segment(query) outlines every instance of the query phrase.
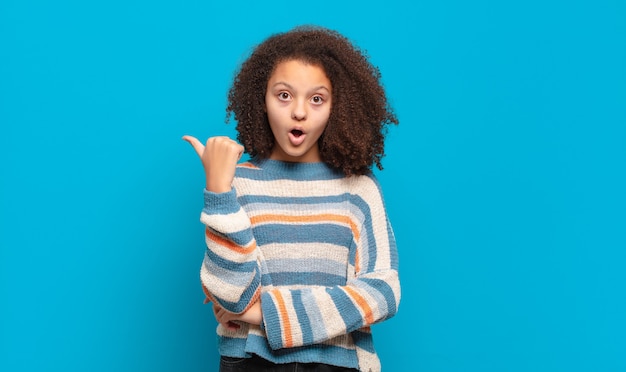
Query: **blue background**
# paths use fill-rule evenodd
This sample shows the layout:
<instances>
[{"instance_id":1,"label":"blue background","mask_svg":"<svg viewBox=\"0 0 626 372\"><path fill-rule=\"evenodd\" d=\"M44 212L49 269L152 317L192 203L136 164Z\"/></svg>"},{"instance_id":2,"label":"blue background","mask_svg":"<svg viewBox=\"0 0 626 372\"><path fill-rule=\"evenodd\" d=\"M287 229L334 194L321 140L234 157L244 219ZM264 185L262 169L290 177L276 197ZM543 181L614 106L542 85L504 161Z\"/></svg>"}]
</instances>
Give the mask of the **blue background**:
<instances>
[{"instance_id":1,"label":"blue background","mask_svg":"<svg viewBox=\"0 0 626 372\"><path fill-rule=\"evenodd\" d=\"M462 1L302 2L3 0L0 4L0 212L0 371L214 371L218 361L211 308L204 305L197 272L205 249L200 221L203 175L196 155L180 136L234 135L234 124L224 124L225 95L234 71L251 47L271 34L307 22L337 29L366 49L383 74L383 81L402 124L389 130L384 172L378 172L399 244L403 298L398 316L373 328L385 371L626 371L626 7L622 1Z\"/></svg>"}]
</instances>

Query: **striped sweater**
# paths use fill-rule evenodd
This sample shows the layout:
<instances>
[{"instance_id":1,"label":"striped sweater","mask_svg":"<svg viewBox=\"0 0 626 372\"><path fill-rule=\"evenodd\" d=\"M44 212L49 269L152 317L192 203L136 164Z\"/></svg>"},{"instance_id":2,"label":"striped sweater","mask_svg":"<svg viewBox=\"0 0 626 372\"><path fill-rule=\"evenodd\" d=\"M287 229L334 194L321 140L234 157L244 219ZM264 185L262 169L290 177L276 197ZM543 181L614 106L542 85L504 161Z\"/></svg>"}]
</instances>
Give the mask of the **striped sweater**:
<instances>
[{"instance_id":1,"label":"striped sweater","mask_svg":"<svg viewBox=\"0 0 626 372\"><path fill-rule=\"evenodd\" d=\"M301 362L315 362L373 371L380 371L380 363L374 349L370 326L396 314L400 298L397 251L393 232L388 220L378 182L373 175L347 177L322 163L290 163L272 160L254 161L238 164L232 190L223 194L204 191L204 207L200 217L205 229L207 248L200 274L203 289L209 300L234 313L242 313L260 298L263 317L261 326L244 324L234 331L218 325L219 350L221 355L233 357L246 357L253 353L276 363Z\"/></svg>"}]
</instances>

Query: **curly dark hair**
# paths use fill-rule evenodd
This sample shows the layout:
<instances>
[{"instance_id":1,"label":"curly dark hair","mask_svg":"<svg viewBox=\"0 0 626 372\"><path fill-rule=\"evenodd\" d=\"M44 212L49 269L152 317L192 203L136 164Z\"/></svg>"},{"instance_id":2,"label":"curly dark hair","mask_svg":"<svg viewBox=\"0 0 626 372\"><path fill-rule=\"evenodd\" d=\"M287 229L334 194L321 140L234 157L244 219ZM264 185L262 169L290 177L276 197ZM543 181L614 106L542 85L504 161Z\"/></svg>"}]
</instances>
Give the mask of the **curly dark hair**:
<instances>
[{"instance_id":1,"label":"curly dark hair","mask_svg":"<svg viewBox=\"0 0 626 372\"><path fill-rule=\"evenodd\" d=\"M318 143L322 161L330 166L343 172L347 176L369 174L374 164L382 170L381 160L384 155L384 142L388 124L398 124L398 120L387 101L379 69L370 63L367 54L336 31L316 26L299 26L287 32L272 35L255 48L236 74L228 94L227 121L234 115L236 122L237 138L251 157L264 159L270 156L275 141L269 123L265 108L265 96L268 82L277 64L289 60L298 60L322 67L332 85L332 104L327 126Z\"/></svg>"}]
</instances>

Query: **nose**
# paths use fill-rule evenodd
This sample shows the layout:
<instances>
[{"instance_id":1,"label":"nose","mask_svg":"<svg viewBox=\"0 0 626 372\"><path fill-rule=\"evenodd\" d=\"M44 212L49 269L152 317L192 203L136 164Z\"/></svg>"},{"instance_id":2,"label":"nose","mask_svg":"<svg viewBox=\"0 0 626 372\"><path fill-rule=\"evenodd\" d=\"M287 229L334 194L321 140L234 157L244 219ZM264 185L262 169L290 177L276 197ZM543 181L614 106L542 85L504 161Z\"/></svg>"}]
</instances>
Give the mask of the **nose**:
<instances>
[{"instance_id":1,"label":"nose","mask_svg":"<svg viewBox=\"0 0 626 372\"><path fill-rule=\"evenodd\" d=\"M302 100L296 100L293 105L292 114L292 119L299 121L305 120L307 116L306 104L307 103Z\"/></svg>"}]
</instances>

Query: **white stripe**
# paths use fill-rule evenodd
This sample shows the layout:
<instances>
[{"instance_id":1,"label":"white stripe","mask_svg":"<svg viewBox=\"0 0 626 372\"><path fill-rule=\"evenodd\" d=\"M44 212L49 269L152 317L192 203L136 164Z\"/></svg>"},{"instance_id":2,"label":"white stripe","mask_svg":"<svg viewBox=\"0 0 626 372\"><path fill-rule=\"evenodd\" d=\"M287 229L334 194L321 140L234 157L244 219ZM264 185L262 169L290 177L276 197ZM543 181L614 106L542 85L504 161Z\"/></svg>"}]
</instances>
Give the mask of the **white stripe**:
<instances>
[{"instance_id":1,"label":"white stripe","mask_svg":"<svg viewBox=\"0 0 626 372\"><path fill-rule=\"evenodd\" d=\"M275 214L287 215L318 214L325 213L343 215L351 215L350 213L356 207L352 207L348 200L340 202L329 202L321 201L314 203L292 203L286 204L282 203L262 202L253 202L245 205L246 212L250 215L254 215L270 213Z\"/></svg>"},{"instance_id":2,"label":"white stripe","mask_svg":"<svg viewBox=\"0 0 626 372\"><path fill-rule=\"evenodd\" d=\"M324 259L345 264L348 259L348 251L346 248L331 244L313 242L315 243L300 243L296 244L290 243L278 243L263 245L260 249L262 250L264 258L267 260L275 258L290 259L306 258L319 259Z\"/></svg>"},{"instance_id":3,"label":"white stripe","mask_svg":"<svg viewBox=\"0 0 626 372\"><path fill-rule=\"evenodd\" d=\"M368 305L372 311L372 316L375 321L380 319L381 315L381 310L378 305L381 303L385 303L384 297L377 291L372 288L372 287L365 284L360 285L362 286L351 286L351 288L357 292L365 301ZM362 308L350 294L346 292L346 296L350 298L353 302L355 308L359 310L364 321L365 319L365 309ZM371 295L373 294L379 294L378 298Z\"/></svg>"},{"instance_id":4,"label":"white stripe","mask_svg":"<svg viewBox=\"0 0 626 372\"><path fill-rule=\"evenodd\" d=\"M243 339L247 338L248 333L247 330L248 327L244 324L239 328L235 330L232 330L225 327L220 324L218 324L217 331L217 335L224 337L232 338L236 338Z\"/></svg>"},{"instance_id":5,"label":"white stripe","mask_svg":"<svg viewBox=\"0 0 626 372\"><path fill-rule=\"evenodd\" d=\"M250 220L248 216L241 207L237 212L229 214L208 214L202 211L200 218L201 222L215 230L226 234L238 232L250 228Z\"/></svg>"},{"instance_id":6,"label":"white stripe","mask_svg":"<svg viewBox=\"0 0 626 372\"><path fill-rule=\"evenodd\" d=\"M336 337L328 340L322 343L324 344L341 347L346 349L353 350L357 348L352 340L351 335L345 334Z\"/></svg>"},{"instance_id":7,"label":"white stripe","mask_svg":"<svg viewBox=\"0 0 626 372\"><path fill-rule=\"evenodd\" d=\"M361 177L356 180L355 189L356 193L363 198L368 205L372 214L371 218L373 225L373 235L377 249L377 253L376 262L374 270L383 270L389 268L391 261L390 251L388 248L390 244L387 218L381 193L373 180L368 177ZM364 243L363 247L367 247L367 240L365 234L361 234ZM369 260L369 253L367 258L363 255L364 263ZM361 252L365 253L366 249ZM361 268L363 270L366 266Z\"/></svg>"},{"instance_id":8,"label":"white stripe","mask_svg":"<svg viewBox=\"0 0 626 372\"><path fill-rule=\"evenodd\" d=\"M342 334L346 332L345 325L342 317L338 310L335 306L331 296L323 289L318 289L315 294L316 304L320 311L324 329L330 334ZM331 320L335 320L335 322L331 322Z\"/></svg>"},{"instance_id":9,"label":"white stripe","mask_svg":"<svg viewBox=\"0 0 626 372\"><path fill-rule=\"evenodd\" d=\"M265 333L260 327L261 326L254 325L250 325L249 328L249 334L252 334L266 338L267 338L266 334Z\"/></svg>"},{"instance_id":10,"label":"white stripe","mask_svg":"<svg viewBox=\"0 0 626 372\"><path fill-rule=\"evenodd\" d=\"M218 277L213 275L206 269L205 265L202 265L200 272L200 276L202 284L208 289L211 294L217 297L222 300L235 303L240 301L240 300L245 288L238 286L234 286L222 280ZM216 291L217 287L220 291Z\"/></svg>"},{"instance_id":11,"label":"white stripe","mask_svg":"<svg viewBox=\"0 0 626 372\"><path fill-rule=\"evenodd\" d=\"M287 311L287 314L291 328L290 331L292 338L292 345L302 345L303 341L303 337L301 328L299 325L297 314L293 305L293 300L291 296L291 291L287 290L281 290L280 293L285 303L285 307ZM280 307L279 309L278 308L281 319L283 314L280 314ZM283 323L281 328L285 328L285 324Z\"/></svg>"},{"instance_id":12,"label":"white stripe","mask_svg":"<svg viewBox=\"0 0 626 372\"><path fill-rule=\"evenodd\" d=\"M244 254L237 252L214 241L207 237L205 239L207 247L215 254L223 258L237 263L241 263L248 262L256 260L256 250L251 250L249 254ZM240 247L244 249L248 247Z\"/></svg>"},{"instance_id":13,"label":"white stripe","mask_svg":"<svg viewBox=\"0 0 626 372\"><path fill-rule=\"evenodd\" d=\"M301 181L280 179L271 181L265 180L259 180L245 179L245 182L239 182L234 186L241 195L250 194L254 194L253 190L266 190L270 192L266 196L281 197L291 197L295 196L302 197L312 197L329 196L329 190L349 190L347 179L319 180L320 181L310 180L303 180Z\"/></svg>"},{"instance_id":14,"label":"white stripe","mask_svg":"<svg viewBox=\"0 0 626 372\"><path fill-rule=\"evenodd\" d=\"M267 261L267 266L270 274L283 273L322 273L325 275L333 275L345 278L346 276L346 263L322 259L313 259L309 258L295 259L290 259L278 258Z\"/></svg>"}]
</instances>

